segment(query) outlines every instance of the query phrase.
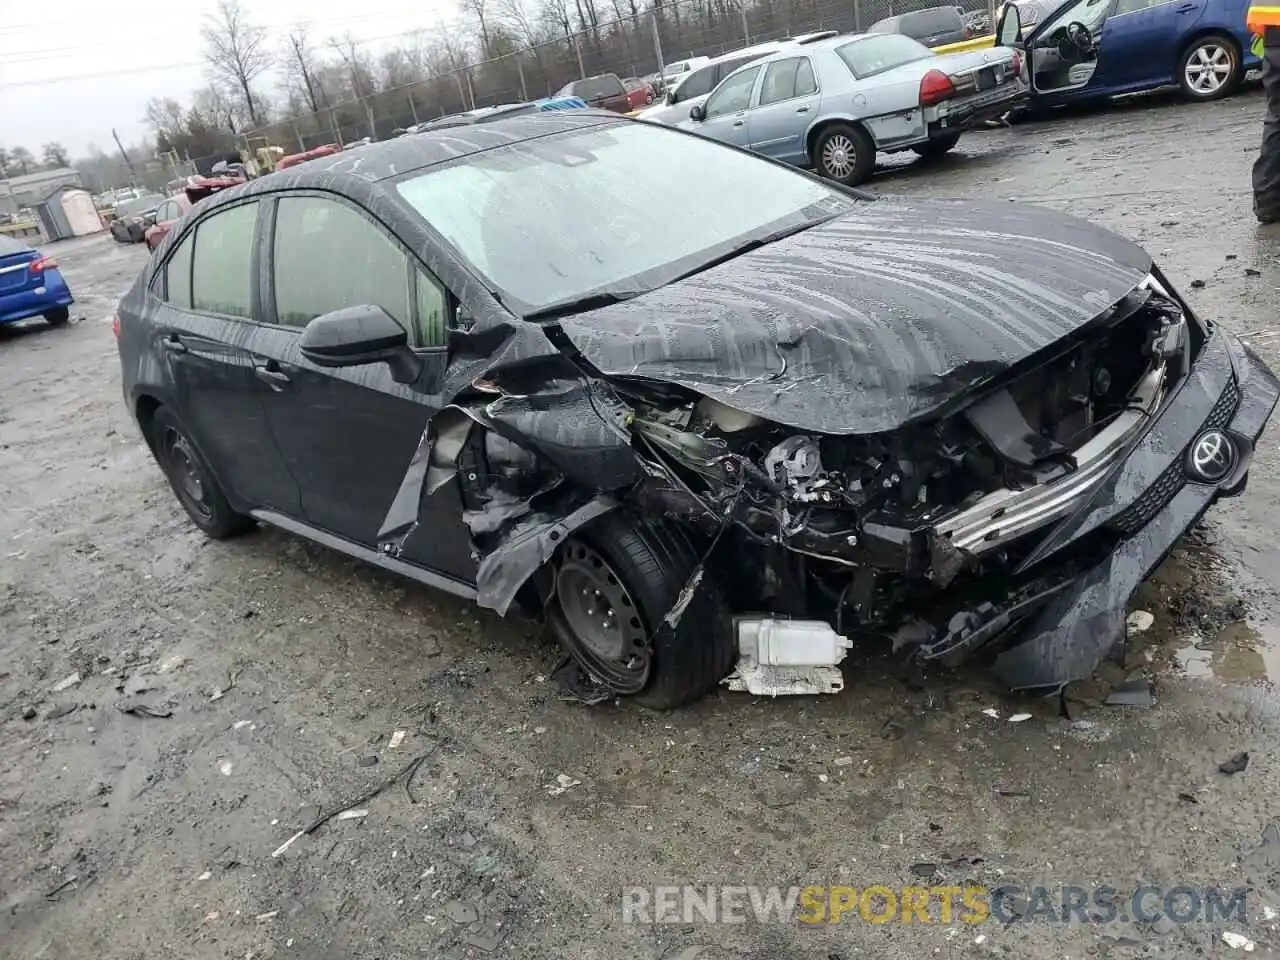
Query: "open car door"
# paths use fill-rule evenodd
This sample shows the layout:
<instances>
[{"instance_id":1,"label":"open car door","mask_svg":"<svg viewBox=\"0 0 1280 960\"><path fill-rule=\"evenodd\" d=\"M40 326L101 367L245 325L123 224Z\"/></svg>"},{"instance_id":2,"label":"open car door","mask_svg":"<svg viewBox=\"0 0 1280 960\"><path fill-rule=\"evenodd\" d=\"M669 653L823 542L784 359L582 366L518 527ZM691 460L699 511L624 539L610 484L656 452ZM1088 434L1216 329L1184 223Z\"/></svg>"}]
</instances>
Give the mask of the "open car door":
<instances>
[{"instance_id":1,"label":"open car door","mask_svg":"<svg viewBox=\"0 0 1280 960\"><path fill-rule=\"evenodd\" d=\"M1071 94L1089 86L1098 68L1101 53L1103 29L1114 0L1065 0L1023 36L1018 6L1006 2L997 26L996 36L998 44L1024 49L1032 100Z\"/></svg>"}]
</instances>

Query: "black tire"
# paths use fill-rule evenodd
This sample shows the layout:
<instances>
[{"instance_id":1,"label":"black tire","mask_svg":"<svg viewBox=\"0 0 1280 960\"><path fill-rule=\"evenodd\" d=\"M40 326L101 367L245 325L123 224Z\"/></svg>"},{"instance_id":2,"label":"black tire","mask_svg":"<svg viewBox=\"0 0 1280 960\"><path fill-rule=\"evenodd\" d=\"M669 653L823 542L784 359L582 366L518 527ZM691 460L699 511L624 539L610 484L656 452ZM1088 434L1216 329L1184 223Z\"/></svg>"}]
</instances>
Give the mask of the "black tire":
<instances>
[{"instance_id":1,"label":"black tire","mask_svg":"<svg viewBox=\"0 0 1280 960\"><path fill-rule=\"evenodd\" d=\"M65 306L61 306L46 312L43 316L46 322L52 326L62 326L68 323L70 316L69 308Z\"/></svg>"},{"instance_id":2,"label":"black tire","mask_svg":"<svg viewBox=\"0 0 1280 960\"><path fill-rule=\"evenodd\" d=\"M1194 101L1209 101L1219 99L1233 92L1240 84L1243 74L1242 54L1238 43L1230 36L1215 33L1196 38L1186 49L1179 59L1177 77L1185 97Z\"/></svg>"},{"instance_id":3,"label":"black tire","mask_svg":"<svg viewBox=\"0 0 1280 960\"><path fill-rule=\"evenodd\" d=\"M155 410L147 429L148 438L157 460L179 502L195 525L212 539L225 539L242 533L254 527L253 519L238 513L232 509L215 477L184 426L169 408L162 406Z\"/></svg>"},{"instance_id":4,"label":"black tire","mask_svg":"<svg viewBox=\"0 0 1280 960\"><path fill-rule=\"evenodd\" d=\"M863 183L871 177L875 167L876 149L870 136L862 128L846 124L834 124L821 130L814 143L812 158L815 170L822 176L848 186L853 186Z\"/></svg>"},{"instance_id":5,"label":"black tire","mask_svg":"<svg viewBox=\"0 0 1280 960\"><path fill-rule=\"evenodd\" d=\"M711 571L704 571L704 577L674 629L663 622L703 556L684 528L619 512L604 515L566 541L556 557L556 593L547 609L550 626L560 645L599 679L646 708L662 710L680 707L710 692L732 669L736 648L729 609ZM601 616L618 622L621 657L601 654L595 648L606 645L606 635L592 631L596 646L580 638L581 606L569 598L583 571L595 570L602 588L620 603ZM648 642L650 651L644 671L625 665L626 657L646 658L633 652Z\"/></svg>"},{"instance_id":6,"label":"black tire","mask_svg":"<svg viewBox=\"0 0 1280 960\"><path fill-rule=\"evenodd\" d=\"M920 158L933 159L943 156L958 144L960 137L960 133L956 132L939 137L935 137L911 148Z\"/></svg>"}]
</instances>

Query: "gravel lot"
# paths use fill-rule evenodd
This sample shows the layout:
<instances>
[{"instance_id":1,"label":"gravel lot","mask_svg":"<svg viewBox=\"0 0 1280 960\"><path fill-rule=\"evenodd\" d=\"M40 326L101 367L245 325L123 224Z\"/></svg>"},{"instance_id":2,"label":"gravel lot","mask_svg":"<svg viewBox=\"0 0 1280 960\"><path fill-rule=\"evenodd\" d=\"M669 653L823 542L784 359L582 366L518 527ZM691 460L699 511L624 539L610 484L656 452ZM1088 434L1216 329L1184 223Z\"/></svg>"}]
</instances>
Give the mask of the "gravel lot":
<instances>
[{"instance_id":1,"label":"gravel lot","mask_svg":"<svg viewBox=\"0 0 1280 960\"><path fill-rule=\"evenodd\" d=\"M1274 428L1263 441L1247 495L1219 507L1144 589L1156 625L1134 644L1133 662L1156 680L1152 709L1106 707L1101 700L1123 673L1111 667L1075 692L1069 719L1055 702L1013 700L979 675L915 675L876 651L850 657L842 696L768 702L726 693L670 715L562 702L547 675L558 657L537 623L498 617L271 530L228 543L206 542L182 516L122 404L110 312L147 253L95 237L54 246L85 318L69 328L0 331L0 958L491 957L682 960L961 956L1037 957L1243 955L1222 933L1247 935L1261 957L1279 949L1277 859L1255 854L1277 805L1280 627L1268 620L1280 583L1280 457ZM1209 106L1151 102L966 137L954 155L932 166L894 161L873 184L882 192L1033 200L1096 220L1142 242L1202 313L1241 333L1280 369L1280 230L1259 230L1249 214L1248 169L1257 148L1263 103L1255 91ZM842 924L623 924L622 889L651 884L907 885L931 874L936 882L1062 886L1253 886L1246 923L871 925L850 914ZM321 813L356 800L422 756L415 774L359 805L368 816L325 824L271 855ZM1228 777L1217 766L1239 750L1251 754L1247 770ZM120 712L117 702L151 704L168 717Z\"/></svg>"}]
</instances>

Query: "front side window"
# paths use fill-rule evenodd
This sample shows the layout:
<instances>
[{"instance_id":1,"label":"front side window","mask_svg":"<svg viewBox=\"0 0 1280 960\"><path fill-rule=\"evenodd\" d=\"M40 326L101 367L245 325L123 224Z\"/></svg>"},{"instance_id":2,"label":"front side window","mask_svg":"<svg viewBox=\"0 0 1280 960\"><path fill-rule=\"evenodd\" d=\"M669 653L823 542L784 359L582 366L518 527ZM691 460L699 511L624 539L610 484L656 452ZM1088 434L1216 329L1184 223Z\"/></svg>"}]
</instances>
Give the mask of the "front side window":
<instances>
[{"instance_id":1,"label":"front side window","mask_svg":"<svg viewBox=\"0 0 1280 960\"><path fill-rule=\"evenodd\" d=\"M748 108L753 87L760 68L755 67L745 69L723 81L707 102L705 110L706 119L743 111Z\"/></svg>"},{"instance_id":2,"label":"front side window","mask_svg":"<svg viewBox=\"0 0 1280 960\"><path fill-rule=\"evenodd\" d=\"M345 204L321 197L281 197L277 207L274 246L274 277L277 323L300 328L316 317L342 308L360 305L378 305L409 330L410 326L408 255L368 218Z\"/></svg>"},{"instance_id":3,"label":"front side window","mask_svg":"<svg viewBox=\"0 0 1280 960\"><path fill-rule=\"evenodd\" d=\"M512 311L524 315L605 290L630 296L663 285L749 239L815 223L852 209L858 201L805 175L704 138L649 124L619 123L558 133L473 154L460 161L404 177L395 187L409 206L446 240Z\"/></svg>"},{"instance_id":4,"label":"front side window","mask_svg":"<svg viewBox=\"0 0 1280 960\"><path fill-rule=\"evenodd\" d=\"M190 309L192 305L191 283L192 279L192 254L193 238L189 234L174 251L166 265L166 301L176 308Z\"/></svg>"},{"instance_id":5,"label":"front side window","mask_svg":"<svg viewBox=\"0 0 1280 960\"><path fill-rule=\"evenodd\" d=\"M908 63L935 56L933 52L916 40L902 34L886 34L853 41L836 48L836 53L857 78L871 76Z\"/></svg>"},{"instance_id":6,"label":"front side window","mask_svg":"<svg viewBox=\"0 0 1280 960\"><path fill-rule=\"evenodd\" d=\"M254 231L258 202L252 202L235 206L213 215L199 224L195 232L191 286L192 307L200 311L247 319L251 316L252 300L251 285Z\"/></svg>"}]
</instances>

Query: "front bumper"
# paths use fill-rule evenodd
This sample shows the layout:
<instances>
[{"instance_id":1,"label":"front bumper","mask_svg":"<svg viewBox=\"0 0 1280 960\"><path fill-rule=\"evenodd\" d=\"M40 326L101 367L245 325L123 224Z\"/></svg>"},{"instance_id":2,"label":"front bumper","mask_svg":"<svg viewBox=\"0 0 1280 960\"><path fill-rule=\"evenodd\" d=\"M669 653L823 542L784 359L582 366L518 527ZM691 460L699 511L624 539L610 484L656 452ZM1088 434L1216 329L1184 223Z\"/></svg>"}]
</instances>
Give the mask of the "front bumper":
<instances>
[{"instance_id":1,"label":"front bumper","mask_svg":"<svg viewBox=\"0 0 1280 960\"><path fill-rule=\"evenodd\" d=\"M1234 336L1218 330L1208 339L1194 367L1129 454L1084 505L1052 529L1017 571L1022 579L1040 578L1046 589L1008 601L1003 608L988 605L981 615L960 613L949 627L950 642L926 644L922 659L946 659L947 652L963 648L967 654L985 646L1001 650L992 662L993 671L1013 689L1055 689L1089 675L1123 636L1128 604L1135 589L1153 572L1183 534L1199 520L1218 498L1238 492L1244 484L1256 443L1280 398L1280 380ZM1238 458L1232 470L1217 483L1193 482L1186 469L1188 450L1203 430L1213 427L1224 430L1236 445ZM1096 565L1053 583L1053 569L1089 542L1115 544Z\"/></svg>"}]
</instances>

